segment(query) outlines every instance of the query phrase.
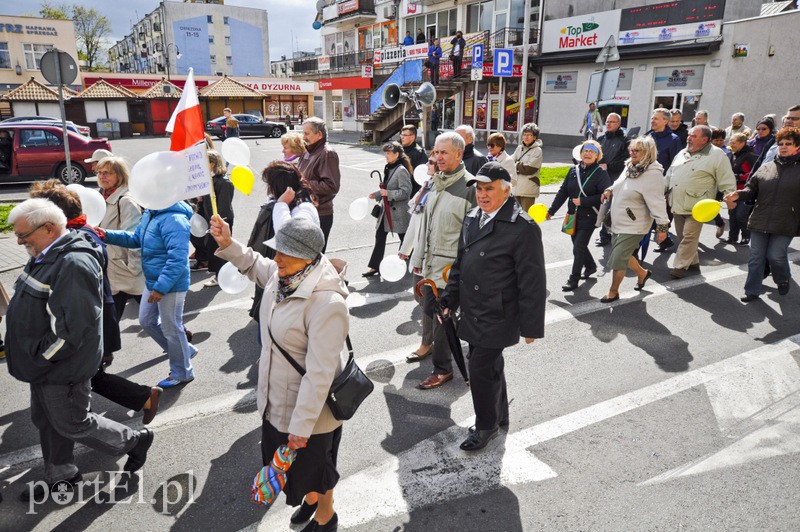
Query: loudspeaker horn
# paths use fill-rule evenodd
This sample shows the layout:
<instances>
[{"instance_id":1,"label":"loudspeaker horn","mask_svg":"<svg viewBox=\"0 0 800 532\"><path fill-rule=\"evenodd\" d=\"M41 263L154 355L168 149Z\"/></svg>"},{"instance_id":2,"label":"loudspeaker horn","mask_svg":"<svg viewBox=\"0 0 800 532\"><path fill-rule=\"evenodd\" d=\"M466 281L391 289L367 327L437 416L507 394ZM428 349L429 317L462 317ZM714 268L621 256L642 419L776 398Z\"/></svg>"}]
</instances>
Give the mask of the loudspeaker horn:
<instances>
[{"instance_id":1,"label":"loudspeaker horn","mask_svg":"<svg viewBox=\"0 0 800 532\"><path fill-rule=\"evenodd\" d=\"M408 100L408 96L397 84L391 83L385 87L382 97L384 106L391 109L395 107L399 104L404 103Z\"/></svg>"},{"instance_id":2,"label":"loudspeaker horn","mask_svg":"<svg viewBox=\"0 0 800 532\"><path fill-rule=\"evenodd\" d=\"M437 93L435 87L430 82L424 82L414 93L416 101L423 106L428 107L432 106L436 100Z\"/></svg>"}]
</instances>

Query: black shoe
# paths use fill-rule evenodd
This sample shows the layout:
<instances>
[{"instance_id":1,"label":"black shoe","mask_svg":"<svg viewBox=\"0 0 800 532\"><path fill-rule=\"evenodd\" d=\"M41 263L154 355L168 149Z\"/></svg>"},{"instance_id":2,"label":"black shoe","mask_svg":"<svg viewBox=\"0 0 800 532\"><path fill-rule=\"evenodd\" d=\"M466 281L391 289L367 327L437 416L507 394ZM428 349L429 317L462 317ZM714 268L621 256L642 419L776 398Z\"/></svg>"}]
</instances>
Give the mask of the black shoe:
<instances>
[{"instance_id":1,"label":"black shoe","mask_svg":"<svg viewBox=\"0 0 800 532\"><path fill-rule=\"evenodd\" d=\"M598 238L597 240L596 238L595 245L598 247L603 247L609 244L610 244L611 240L609 239Z\"/></svg>"},{"instance_id":2,"label":"black shoe","mask_svg":"<svg viewBox=\"0 0 800 532\"><path fill-rule=\"evenodd\" d=\"M744 238L737 244L740 246L749 246L750 239Z\"/></svg>"},{"instance_id":3,"label":"black shoe","mask_svg":"<svg viewBox=\"0 0 800 532\"><path fill-rule=\"evenodd\" d=\"M600 299L601 302L607 304L612 303L620 299L619 293L615 296L611 297L605 296Z\"/></svg>"},{"instance_id":4,"label":"black shoe","mask_svg":"<svg viewBox=\"0 0 800 532\"><path fill-rule=\"evenodd\" d=\"M374 270L370 269L369 271L362 273L362 277L368 278L371 277L375 276L379 274L379 270Z\"/></svg>"},{"instance_id":5,"label":"black shoe","mask_svg":"<svg viewBox=\"0 0 800 532\"><path fill-rule=\"evenodd\" d=\"M761 296L754 294L746 294L746 295L740 298L740 301L747 303L757 300Z\"/></svg>"},{"instance_id":6,"label":"black shoe","mask_svg":"<svg viewBox=\"0 0 800 532\"><path fill-rule=\"evenodd\" d=\"M294 512L289 521L293 524L299 524L307 522L314 514L317 508L318 504L316 503L310 505L304 500L302 504L298 510Z\"/></svg>"},{"instance_id":7,"label":"black shoe","mask_svg":"<svg viewBox=\"0 0 800 532\"><path fill-rule=\"evenodd\" d=\"M790 289L790 285L789 281L785 281L785 282L778 283L778 291L779 295L787 295Z\"/></svg>"},{"instance_id":8,"label":"black shoe","mask_svg":"<svg viewBox=\"0 0 800 532\"><path fill-rule=\"evenodd\" d=\"M562 291L567 292L574 291L578 286L578 281L576 280L568 280L566 284L562 286Z\"/></svg>"},{"instance_id":9,"label":"black shoe","mask_svg":"<svg viewBox=\"0 0 800 532\"><path fill-rule=\"evenodd\" d=\"M591 275L595 274L597 271L597 267L593 267L595 268L585 268L584 273L581 277L581 279L587 280L589 279Z\"/></svg>"},{"instance_id":10,"label":"black shoe","mask_svg":"<svg viewBox=\"0 0 800 532\"><path fill-rule=\"evenodd\" d=\"M314 520L311 520L306 527L303 528L301 532L336 532L338 529L338 517L336 513L334 513L331 519L327 523L323 525Z\"/></svg>"},{"instance_id":11,"label":"black shoe","mask_svg":"<svg viewBox=\"0 0 800 532\"><path fill-rule=\"evenodd\" d=\"M28 489L22 491L19 496L20 501L27 503L33 498L40 501L44 499L45 495L49 493L54 485L58 483L57 481L53 486L45 487L38 483L32 490ZM66 481L74 487L77 483L82 481L82 475L79 473ZM44 493L46 489L48 493Z\"/></svg>"},{"instance_id":12,"label":"black shoe","mask_svg":"<svg viewBox=\"0 0 800 532\"><path fill-rule=\"evenodd\" d=\"M152 430L146 428L139 431L139 440L132 450L128 452L128 457L129 457L124 466L124 471L131 473L138 471L145 464L147 457L147 453L154 439L154 434Z\"/></svg>"},{"instance_id":13,"label":"black shoe","mask_svg":"<svg viewBox=\"0 0 800 532\"><path fill-rule=\"evenodd\" d=\"M499 424L500 429L507 429L509 426L509 421L510 420L507 419L500 421ZM477 429L475 425L473 425L469 427L468 432L470 433L474 433L478 430Z\"/></svg>"},{"instance_id":14,"label":"black shoe","mask_svg":"<svg viewBox=\"0 0 800 532\"><path fill-rule=\"evenodd\" d=\"M661 253L665 251L674 245L674 241L671 238L667 237L660 245L659 247L654 250L654 252Z\"/></svg>"},{"instance_id":15,"label":"black shoe","mask_svg":"<svg viewBox=\"0 0 800 532\"><path fill-rule=\"evenodd\" d=\"M495 428L491 430L479 430L475 432L469 433L467 438L461 443L460 448L465 451L476 451L484 448L493 438L497 436L499 432L499 428Z\"/></svg>"},{"instance_id":16,"label":"black shoe","mask_svg":"<svg viewBox=\"0 0 800 532\"><path fill-rule=\"evenodd\" d=\"M738 244L738 239L733 237L730 237L724 241L728 244L734 245Z\"/></svg>"}]
</instances>

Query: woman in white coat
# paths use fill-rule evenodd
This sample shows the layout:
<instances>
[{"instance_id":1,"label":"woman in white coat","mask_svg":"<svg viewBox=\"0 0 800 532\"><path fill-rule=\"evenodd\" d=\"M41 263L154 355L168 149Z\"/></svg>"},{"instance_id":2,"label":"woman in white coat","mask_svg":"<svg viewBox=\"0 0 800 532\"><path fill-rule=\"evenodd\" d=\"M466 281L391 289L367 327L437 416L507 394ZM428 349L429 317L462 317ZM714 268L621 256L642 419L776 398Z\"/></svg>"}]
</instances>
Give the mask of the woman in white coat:
<instances>
[{"instance_id":1,"label":"woman in white coat","mask_svg":"<svg viewBox=\"0 0 800 532\"><path fill-rule=\"evenodd\" d=\"M489 160L498 162L508 172L511 177L512 183L512 187L517 181L517 177L516 164L513 158L505 152L506 142L504 135L501 133L493 133L487 137L487 147L489 154Z\"/></svg>"},{"instance_id":2,"label":"woman in white coat","mask_svg":"<svg viewBox=\"0 0 800 532\"><path fill-rule=\"evenodd\" d=\"M257 390L257 404L262 423L261 448L263 463L268 465L277 447L287 444L298 451L296 460L289 470L283 491L289 505L302 507L290 518L295 525L315 518L304 530L333 531L337 530L338 519L333 507L333 490L339 479L336 463L343 423L335 418L325 401L333 380L342 370L347 357L345 342L349 329L349 315L345 299L349 293L343 279L322 251L325 241L322 230L308 219L294 218L288 221L267 244L276 250L274 260L264 257L231 238L229 226L218 216L214 216L210 228L211 234L219 244L218 255L232 263L244 274L264 288L259 321L262 339ZM287 359L281 348L307 371L302 376Z\"/></svg>"}]
</instances>

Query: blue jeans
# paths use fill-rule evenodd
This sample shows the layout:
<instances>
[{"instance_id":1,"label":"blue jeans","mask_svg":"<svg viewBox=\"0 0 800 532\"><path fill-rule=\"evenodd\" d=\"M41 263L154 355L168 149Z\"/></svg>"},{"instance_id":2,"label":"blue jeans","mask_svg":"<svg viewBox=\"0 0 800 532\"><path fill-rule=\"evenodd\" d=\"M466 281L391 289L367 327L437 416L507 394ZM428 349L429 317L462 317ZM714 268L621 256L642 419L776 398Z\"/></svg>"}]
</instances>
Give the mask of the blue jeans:
<instances>
[{"instance_id":1,"label":"blue jeans","mask_svg":"<svg viewBox=\"0 0 800 532\"><path fill-rule=\"evenodd\" d=\"M791 279L790 269L787 254L789 246L794 237L756 231L751 231L750 238L750 254L748 262L748 273L745 285L745 295L760 295L762 291L762 283L764 276L765 262L769 262L772 274L776 284L787 282Z\"/></svg>"},{"instance_id":2,"label":"blue jeans","mask_svg":"<svg viewBox=\"0 0 800 532\"><path fill-rule=\"evenodd\" d=\"M160 302L156 303L149 303L148 301L151 291L145 288L141 301L139 312L139 320L141 325L145 330L168 355L170 367L170 377L180 381L190 380L194 377L190 358L198 351L195 347L188 343L183 324L182 317L186 292L175 292L164 294Z\"/></svg>"}]
</instances>

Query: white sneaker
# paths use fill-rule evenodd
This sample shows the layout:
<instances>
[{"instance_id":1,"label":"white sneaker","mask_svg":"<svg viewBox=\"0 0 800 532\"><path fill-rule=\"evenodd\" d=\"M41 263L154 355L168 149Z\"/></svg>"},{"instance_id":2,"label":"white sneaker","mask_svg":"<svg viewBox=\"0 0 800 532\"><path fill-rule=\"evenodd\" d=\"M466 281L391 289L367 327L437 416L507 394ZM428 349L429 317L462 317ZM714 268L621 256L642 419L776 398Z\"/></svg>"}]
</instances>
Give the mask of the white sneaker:
<instances>
[{"instance_id":1,"label":"white sneaker","mask_svg":"<svg viewBox=\"0 0 800 532\"><path fill-rule=\"evenodd\" d=\"M203 284L204 287L215 287L219 285L218 280L216 276L215 276Z\"/></svg>"}]
</instances>

